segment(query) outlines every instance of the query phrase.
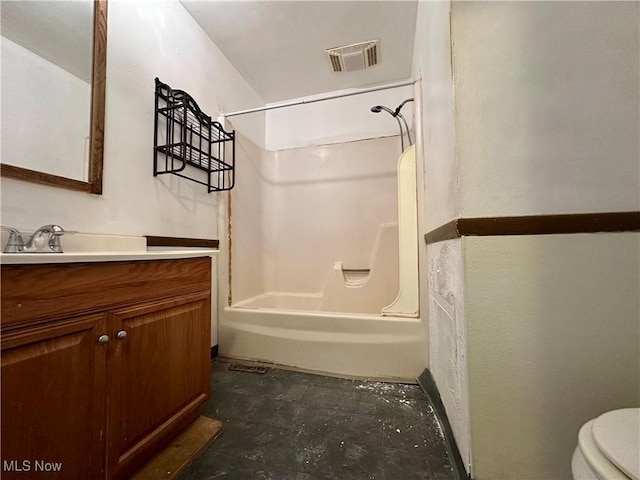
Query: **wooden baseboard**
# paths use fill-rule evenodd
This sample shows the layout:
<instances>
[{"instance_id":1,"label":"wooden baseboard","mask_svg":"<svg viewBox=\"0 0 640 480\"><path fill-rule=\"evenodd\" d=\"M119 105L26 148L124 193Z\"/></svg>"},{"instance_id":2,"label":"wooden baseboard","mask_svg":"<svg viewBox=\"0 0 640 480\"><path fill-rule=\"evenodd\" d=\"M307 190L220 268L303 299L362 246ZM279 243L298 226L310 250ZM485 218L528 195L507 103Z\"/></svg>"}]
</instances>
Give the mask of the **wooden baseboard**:
<instances>
[{"instance_id":1,"label":"wooden baseboard","mask_svg":"<svg viewBox=\"0 0 640 480\"><path fill-rule=\"evenodd\" d=\"M222 430L222 422L201 415L195 422L180 434L158 454L142 467L137 473L132 476L132 480L170 480L175 478L213 441L219 436Z\"/></svg>"}]
</instances>

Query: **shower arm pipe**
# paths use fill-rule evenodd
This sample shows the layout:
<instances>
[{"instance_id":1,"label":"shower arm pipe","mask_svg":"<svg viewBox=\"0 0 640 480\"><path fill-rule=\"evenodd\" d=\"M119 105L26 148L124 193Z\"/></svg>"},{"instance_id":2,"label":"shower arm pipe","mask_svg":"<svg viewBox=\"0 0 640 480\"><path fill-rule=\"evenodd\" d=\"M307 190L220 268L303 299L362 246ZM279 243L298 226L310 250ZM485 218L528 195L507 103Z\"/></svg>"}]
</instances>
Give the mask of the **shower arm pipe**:
<instances>
[{"instance_id":1,"label":"shower arm pipe","mask_svg":"<svg viewBox=\"0 0 640 480\"><path fill-rule=\"evenodd\" d=\"M396 117L400 117L404 123L408 139L409 145L410 146L412 145L412 141L410 135L408 124L406 120L402 114L398 113ZM403 147L403 151L404 153L404 149ZM402 132L402 127L401 130Z\"/></svg>"},{"instance_id":2,"label":"shower arm pipe","mask_svg":"<svg viewBox=\"0 0 640 480\"><path fill-rule=\"evenodd\" d=\"M227 118L229 117L253 113L288 107L313 103L340 98L363 94L373 92L413 85L419 80L411 80L403 82L391 84L359 90L355 92L351 92L314 99L296 101L250 109L227 113L219 114L223 117Z\"/></svg>"},{"instance_id":3,"label":"shower arm pipe","mask_svg":"<svg viewBox=\"0 0 640 480\"><path fill-rule=\"evenodd\" d=\"M398 118L398 116L395 116L396 121L397 120L399 127L400 131L401 147L401 155L404 151L404 136L401 122L400 121Z\"/></svg>"}]
</instances>

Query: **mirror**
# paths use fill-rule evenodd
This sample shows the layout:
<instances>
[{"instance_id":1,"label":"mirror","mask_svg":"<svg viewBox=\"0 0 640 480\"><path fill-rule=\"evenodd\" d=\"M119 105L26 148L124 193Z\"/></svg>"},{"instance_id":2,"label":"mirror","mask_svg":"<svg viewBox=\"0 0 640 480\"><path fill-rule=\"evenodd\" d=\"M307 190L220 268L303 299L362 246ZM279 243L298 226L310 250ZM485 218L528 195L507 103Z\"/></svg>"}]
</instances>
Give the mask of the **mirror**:
<instances>
[{"instance_id":1,"label":"mirror","mask_svg":"<svg viewBox=\"0 0 640 480\"><path fill-rule=\"evenodd\" d=\"M0 12L2 91L2 131L0 172L2 176L97 194L102 193L107 27L107 0L43 0L37 1L3 0Z\"/></svg>"}]
</instances>

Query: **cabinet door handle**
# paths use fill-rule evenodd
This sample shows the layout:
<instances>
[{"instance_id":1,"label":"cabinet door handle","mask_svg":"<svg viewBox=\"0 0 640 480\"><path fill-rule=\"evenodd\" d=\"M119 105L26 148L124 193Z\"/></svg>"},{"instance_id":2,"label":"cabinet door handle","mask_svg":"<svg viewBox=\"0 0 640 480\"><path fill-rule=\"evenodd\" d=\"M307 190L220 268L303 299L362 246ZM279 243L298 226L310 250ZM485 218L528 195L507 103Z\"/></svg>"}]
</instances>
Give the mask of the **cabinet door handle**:
<instances>
[{"instance_id":1,"label":"cabinet door handle","mask_svg":"<svg viewBox=\"0 0 640 480\"><path fill-rule=\"evenodd\" d=\"M104 334L98 337L98 343L103 344L107 343L109 340L109 336L105 334Z\"/></svg>"},{"instance_id":2,"label":"cabinet door handle","mask_svg":"<svg viewBox=\"0 0 640 480\"><path fill-rule=\"evenodd\" d=\"M122 339L126 338L127 334L127 332L123 330L120 330L116 335L116 336L118 339Z\"/></svg>"}]
</instances>

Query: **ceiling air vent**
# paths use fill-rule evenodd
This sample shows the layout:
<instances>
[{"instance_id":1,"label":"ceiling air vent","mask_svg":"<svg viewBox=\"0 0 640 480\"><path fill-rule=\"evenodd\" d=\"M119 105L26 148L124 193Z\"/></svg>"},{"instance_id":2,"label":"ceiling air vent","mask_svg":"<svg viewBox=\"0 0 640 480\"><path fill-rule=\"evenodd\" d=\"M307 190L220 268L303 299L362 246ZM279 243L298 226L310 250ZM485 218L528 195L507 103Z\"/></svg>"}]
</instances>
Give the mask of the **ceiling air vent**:
<instances>
[{"instance_id":1,"label":"ceiling air vent","mask_svg":"<svg viewBox=\"0 0 640 480\"><path fill-rule=\"evenodd\" d=\"M330 62L331 67L333 72L348 72L360 70L370 67L379 63L380 57L379 39L325 50Z\"/></svg>"}]
</instances>

